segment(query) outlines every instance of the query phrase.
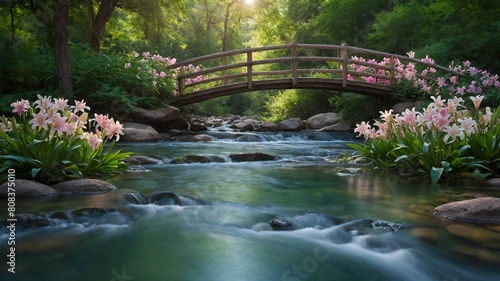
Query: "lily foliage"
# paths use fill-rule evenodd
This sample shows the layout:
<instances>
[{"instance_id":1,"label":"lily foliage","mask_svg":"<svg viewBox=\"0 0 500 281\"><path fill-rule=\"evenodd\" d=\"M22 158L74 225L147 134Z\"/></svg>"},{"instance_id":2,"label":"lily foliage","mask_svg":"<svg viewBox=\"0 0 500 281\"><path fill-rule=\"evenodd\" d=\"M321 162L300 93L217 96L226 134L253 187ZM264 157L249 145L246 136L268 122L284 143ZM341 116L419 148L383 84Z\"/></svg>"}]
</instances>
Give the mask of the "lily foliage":
<instances>
[{"instance_id":1,"label":"lily foliage","mask_svg":"<svg viewBox=\"0 0 500 281\"><path fill-rule=\"evenodd\" d=\"M421 109L407 109L399 114L393 114L392 110L380 112L382 116L371 124L367 121L356 125L355 133L364 138L366 142L349 144L361 157L370 161L373 165L383 168L403 168L429 176L432 182L436 183L446 176L468 175L477 178L481 178L500 174L500 110L498 106L500 83L498 77L472 67L468 61L453 69L463 75L442 77L436 76L431 79L423 79L436 71L432 67L432 59L425 58L429 63L429 67L419 73L413 66L400 66L396 77L403 83L410 84L414 91L420 92L423 97L433 101ZM497 107L480 107L484 100ZM350 66L355 69L360 67L354 65ZM380 82L374 79L374 83Z\"/></svg>"},{"instance_id":2,"label":"lily foliage","mask_svg":"<svg viewBox=\"0 0 500 281\"><path fill-rule=\"evenodd\" d=\"M115 171L128 167L121 161L131 154L111 149L122 133L122 124L105 115L99 114L94 114L94 118L88 119L88 112L89 108L84 101L76 101L74 105L68 105L68 100L38 96L38 100L32 103L26 100L21 100L11 104L14 113L12 117L0 116L0 173L9 169L15 169L17 178L33 179L42 182L49 183L60 182L68 179L81 178Z\"/></svg>"}]
</instances>

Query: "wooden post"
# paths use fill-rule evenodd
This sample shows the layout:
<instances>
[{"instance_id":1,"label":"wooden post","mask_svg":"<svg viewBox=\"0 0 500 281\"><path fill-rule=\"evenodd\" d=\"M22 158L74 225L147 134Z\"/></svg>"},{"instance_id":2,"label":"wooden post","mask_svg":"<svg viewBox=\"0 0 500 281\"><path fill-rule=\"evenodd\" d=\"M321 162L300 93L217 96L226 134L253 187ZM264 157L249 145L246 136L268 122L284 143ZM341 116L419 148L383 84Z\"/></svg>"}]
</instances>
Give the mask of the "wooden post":
<instances>
[{"instance_id":1,"label":"wooden post","mask_svg":"<svg viewBox=\"0 0 500 281\"><path fill-rule=\"evenodd\" d=\"M253 87L253 77L252 68L253 70L252 61L252 52L251 50L247 52L247 85L248 89L252 89Z\"/></svg>"},{"instance_id":2,"label":"wooden post","mask_svg":"<svg viewBox=\"0 0 500 281\"><path fill-rule=\"evenodd\" d=\"M298 77L297 70L298 66L297 49L297 44L295 40L293 42L292 40L291 54L292 58L291 69L292 80L292 84L295 85L298 83Z\"/></svg>"},{"instance_id":3,"label":"wooden post","mask_svg":"<svg viewBox=\"0 0 500 281\"><path fill-rule=\"evenodd\" d=\"M178 87L179 93L178 91L179 96L185 95L184 94L184 80L183 76L185 71L184 70L184 66L181 66L180 69L180 75L178 77Z\"/></svg>"},{"instance_id":4,"label":"wooden post","mask_svg":"<svg viewBox=\"0 0 500 281\"><path fill-rule=\"evenodd\" d=\"M342 43L341 55L342 61L342 87L346 87L347 85L347 47L345 43Z\"/></svg>"},{"instance_id":5,"label":"wooden post","mask_svg":"<svg viewBox=\"0 0 500 281\"><path fill-rule=\"evenodd\" d=\"M394 87L396 83L395 82L395 67L394 56L391 56L390 59L390 86L393 87Z\"/></svg>"}]
</instances>

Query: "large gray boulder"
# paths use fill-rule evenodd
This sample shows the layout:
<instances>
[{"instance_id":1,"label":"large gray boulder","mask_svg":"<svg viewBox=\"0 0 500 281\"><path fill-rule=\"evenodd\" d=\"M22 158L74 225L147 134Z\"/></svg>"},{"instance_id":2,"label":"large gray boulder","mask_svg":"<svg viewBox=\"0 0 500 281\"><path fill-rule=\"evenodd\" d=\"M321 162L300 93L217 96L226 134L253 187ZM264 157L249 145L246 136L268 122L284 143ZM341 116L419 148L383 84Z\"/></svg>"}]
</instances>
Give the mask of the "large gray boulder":
<instances>
[{"instance_id":1,"label":"large gray boulder","mask_svg":"<svg viewBox=\"0 0 500 281\"><path fill-rule=\"evenodd\" d=\"M339 123L341 120L341 115L331 112L327 112L329 113L321 113L308 118L307 123L308 128L318 129L322 128Z\"/></svg>"},{"instance_id":2,"label":"large gray boulder","mask_svg":"<svg viewBox=\"0 0 500 281\"><path fill-rule=\"evenodd\" d=\"M488 197L482 197L479 198L448 203L437 207L431 212L435 215L441 216L445 218L462 222L482 224L500 224L500 198Z\"/></svg>"},{"instance_id":3,"label":"large gray boulder","mask_svg":"<svg viewBox=\"0 0 500 281\"><path fill-rule=\"evenodd\" d=\"M175 120L180 117L180 113L179 109L171 106L166 106L166 107L153 110L148 110L143 108L137 107L130 111L130 117L136 122L151 125L162 123L167 123Z\"/></svg>"},{"instance_id":4,"label":"large gray boulder","mask_svg":"<svg viewBox=\"0 0 500 281\"><path fill-rule=\"evenodd\" d=\"M160 136L158 132L154 128L150 126L145 124L133 123L124 123L122 131L123 131L124 135L122 136L122 140L132 142L157 142Z\"/></svg>"},{"instance_id":5,"label":"large gray boulder","mask_svg":"<svg viewBox=\"0 0 500 281\"><path fill-rule=\"evenodd\" d=\"M168 129L172 129L181 130L190 129L190 124L184 118L180 117L176 119L171 121L168 125ZM161 131L165 131L165 128L160 128L164 130Z\"/></svg>"},{"instance_id":6,"label":"large gray boulder","mask_svg":"<svg viewBox=\"0 0 500 281\"><path fill-rule=\"evenodd\" d=\"M292 118L281 121L278 125L280 131L299 131L303 129L304 127L304 125L302 123L300 118Z\"/></svg>"},{"instance_id":7,"label":"large gray boulder","mask_svg":"<svg viewBox=\"0 0 500 281\"><path fill-rule=\"evenodd\" d=\"M274 132L279 130L279 125L273 122L263 122L258 126L256 130L264 132L265 131Z\"/></svg>"},{"instance_id":8,"label":"large gray boulder","mask_svg":"<svg viewBox=\"0 0 500 281\"><path fill-rule=\"evenodd\" d=\"M232 128L234 127L236 129L241 132L252 131L254 130L254 125L252 123L248 123L245 121L241 122L240 122L233 124Z\"/></svg>"},{"instance_id":9,"label":"large gray boulder","mask_svg":"<svg viewBox=\"0 0 500 281\"><path fill-rule=\"evenodd\" d=\"M29 180L21 179L17 179L12 183L16 184L14 186L10 185L10 187L14 189L16 198L23 198L42 197L58 195L58 191L51 187L47 185L33 181ZM9 188L8 182L4 182L0 187L0 198L4 198L8 197L8 193L10 193Z\"/></svg>"}]
</instances>

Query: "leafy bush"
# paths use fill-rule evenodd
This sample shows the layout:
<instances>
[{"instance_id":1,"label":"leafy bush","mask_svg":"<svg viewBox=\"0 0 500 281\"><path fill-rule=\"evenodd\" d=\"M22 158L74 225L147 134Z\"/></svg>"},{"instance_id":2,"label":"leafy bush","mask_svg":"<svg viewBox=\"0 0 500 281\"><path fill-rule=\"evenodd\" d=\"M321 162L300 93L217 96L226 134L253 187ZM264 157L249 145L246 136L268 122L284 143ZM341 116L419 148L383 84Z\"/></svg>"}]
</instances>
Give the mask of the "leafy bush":
<instances>
[{"instance_id":1,"label":"leafy bush","mask_svg":"<svg viewBox=\"0 0 500 281\"><path fill-rule=\"evenodd\" d=\"M94 110L100 112L105 111L111 114L127 111L133 107L138 106L146 108L156 108L167 103L172 96L173 88L173 83L171 77L158 69L164 68L165 62L155 61L151 60L149 54L142 59L138 58L139 54L135 53L127 55L107 55L93 52L92 50L77 46L72 54L72 78L74 82L75 99L84 99L88 101Z\"/></svg>"},{"instance_id":2,"label":"leafy bush","mask_svg":"<svg viewBox=\"0 0 500 281\"><path fill-rule=\"evenodd\" d=\"M122 133L122 125L107 116L95 114L95 118L89 119L86 111L90 109L83 101L76 101L74 106L68 106L68 100L37 96L38 100L31 104L25 100L18 101L12 104L14 116L10 118L4 116L0 118L0 172L11 168L15 169L20 178L32 179L46 183L59 182L73 178L81 178L103 173L107 173L126 168L122 160L131 154L112 150L113 145ZM107 145L108 140L112 142Z\"/></svg>"}]
</instances>

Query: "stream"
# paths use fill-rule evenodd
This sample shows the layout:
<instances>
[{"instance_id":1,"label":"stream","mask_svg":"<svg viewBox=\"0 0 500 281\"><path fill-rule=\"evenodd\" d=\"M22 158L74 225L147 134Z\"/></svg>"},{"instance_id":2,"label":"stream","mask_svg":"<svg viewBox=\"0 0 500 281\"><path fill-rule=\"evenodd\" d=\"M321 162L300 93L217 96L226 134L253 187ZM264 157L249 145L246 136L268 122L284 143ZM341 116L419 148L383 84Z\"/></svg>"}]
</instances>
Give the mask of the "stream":
<instances>
[{"instance_id":1,"label":"stream","mask_svg":"<svg viewBox=\"0 0 500 281\"><path fill-rule=\"evenodd\" d=\"M216 140L207 143L173 142L143 143L119 143L115 147L161 160L158 164L133 166L129 172L104 179L116 186L117 190L106 194L61 196L54 198L16 200L16 212L44 216L55 223L49 226L16 231L16 274L8 272L6 263L2 262L0 280L53 281L63 280L122 281L201 280L225 281L244 280L267 281L329 280L348 281L352 280L481 281L500 280L500 227L462 224L439 218L430 213L433 208L443 203L472 198L476 193L500 197L500 190L478 183L469 182L458 185L432 185L423 179L408 179L364 165L333 161L335 157L352 153L345 143L357 141L352 134L304 132L290 133L234 133L215 131L209 132ZM232 162L229 155L256 152L277 156L275 161ZM210 163L171 164L171 160L188 155L199 155L218 160ZM0 251L4 261L8 252L8 234L3 227L0 237ZM285 229L274 230L269 222L286 224ZM0 213L5 218L6 207Z\"/></svg>"}]
</instances>

